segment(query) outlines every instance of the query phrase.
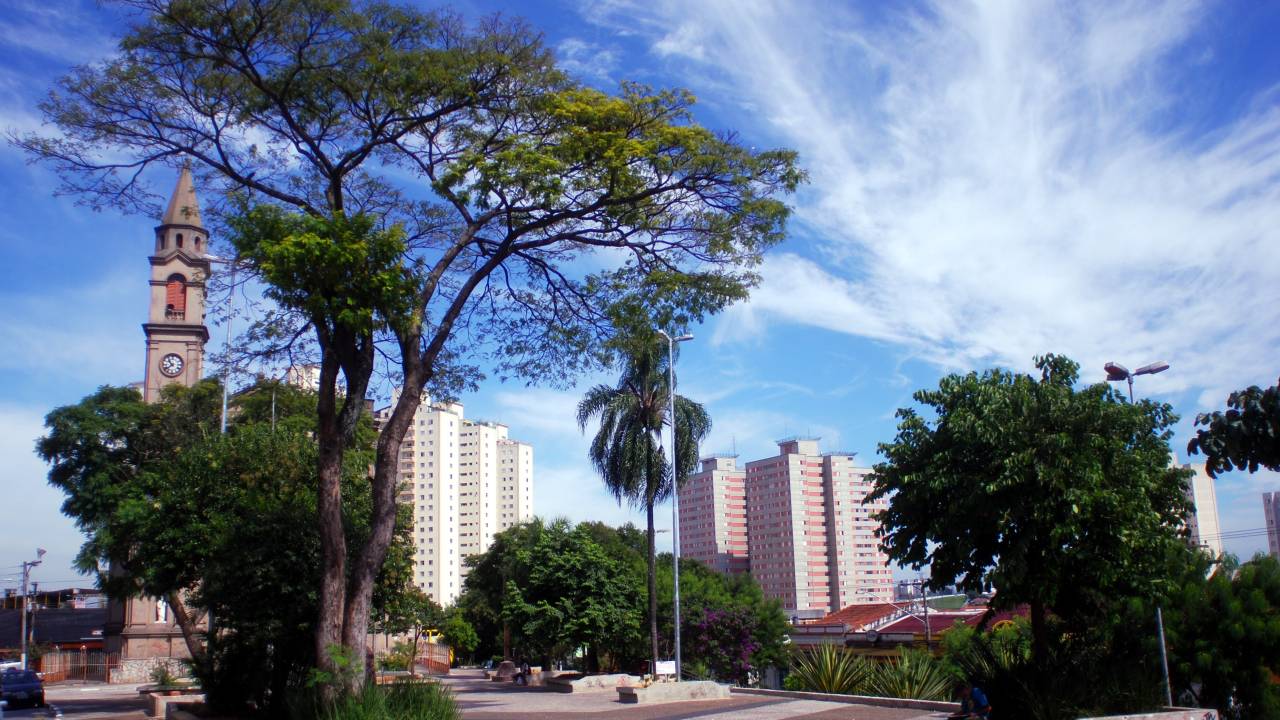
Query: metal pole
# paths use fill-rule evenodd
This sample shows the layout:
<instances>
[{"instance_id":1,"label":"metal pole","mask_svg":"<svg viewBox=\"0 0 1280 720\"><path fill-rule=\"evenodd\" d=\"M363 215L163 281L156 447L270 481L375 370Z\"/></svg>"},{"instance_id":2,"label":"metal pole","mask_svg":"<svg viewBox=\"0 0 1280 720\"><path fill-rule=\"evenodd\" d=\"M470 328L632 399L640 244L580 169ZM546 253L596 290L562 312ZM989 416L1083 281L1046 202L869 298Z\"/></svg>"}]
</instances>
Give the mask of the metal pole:
<instances>
[{"instance_id":1,"label":"metal pole","mask_svg":"<svg viewBox=\"0 0 1280 720\"><path fill-rule=\"evenodd\" d=\"M922 601L924 607L923 614L926 638L926 650L931 652L931 629L929 617L929 609L926 583L922 578L920 581Z\"/></svg>"},{"instance_id":2,"label":"metal pole","mask_svg":"<svg viewBox=\"0 0 1280 720\"><path fill-rule=\"evenodd\" d=\"M29 612L30 600L28 593L28 584L30 565L28 562L22 562L22 605L20 625L21 643L21 660L23 670L28 670L27 623L27 613Z\"/></svg>"},{"instance_id":3,"label":"metal pole","mask_svg":"<svg viewBox=\"0 0 1280 720\"><path fill-rule=\"evenodd\" d=\"M677 682L681 680L682 664L681 631L679 569L680 553L678 475L676 436L674 361L674 339L664 333L668 342L669 358L669 411L671 431L672 478L673 488L673 602L676 678Z\"/></svg>"},{"instance_id":4,"label":"metal pole","mask_svg":"<svg viewBox=\"0 0 1280 720\"><path fill-rule=\"evenodd\" d=\"M1161 655L1162 665L1162 671L1165 687L1166 703L1166 707L1172 707L1173 703L1168 666L1167 652L1165 640L1161 608L1157 607L1156 612L1156 616L1158 628L1159 647Z\"/></svg>"}]
</instances>

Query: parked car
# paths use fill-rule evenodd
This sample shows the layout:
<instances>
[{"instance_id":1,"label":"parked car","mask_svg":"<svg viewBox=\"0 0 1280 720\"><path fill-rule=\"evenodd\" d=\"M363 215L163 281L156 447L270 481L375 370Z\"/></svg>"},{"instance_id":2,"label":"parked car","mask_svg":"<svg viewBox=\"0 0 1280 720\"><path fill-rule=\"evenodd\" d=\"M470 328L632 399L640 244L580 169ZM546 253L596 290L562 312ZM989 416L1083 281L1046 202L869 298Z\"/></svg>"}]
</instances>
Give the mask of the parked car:
<instances>
[{"instance_id":1,"label":"parked car","mask_svg":"<svg viewBox=\"0 0 1280 720\"><path fill-rule=\"evenodd\" d=\"M42 708L45 704L45 694L41 678L35 671L16 669L6 669L0 673L0 700L6 701L10 709L23 704Z\"/></svg>"}]
</instances>

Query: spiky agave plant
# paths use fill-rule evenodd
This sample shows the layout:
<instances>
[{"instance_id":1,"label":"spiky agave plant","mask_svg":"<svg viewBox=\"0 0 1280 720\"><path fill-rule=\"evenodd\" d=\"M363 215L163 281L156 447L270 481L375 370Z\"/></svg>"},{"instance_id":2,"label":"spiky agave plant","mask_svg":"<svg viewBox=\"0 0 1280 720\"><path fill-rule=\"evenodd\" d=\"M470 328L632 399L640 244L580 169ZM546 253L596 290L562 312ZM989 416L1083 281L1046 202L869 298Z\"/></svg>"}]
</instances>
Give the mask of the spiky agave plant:
<instances>
[{"instance_id":1,"label":"spiky agave plant","mask_svg":"<svg viewBox=\"0 0 1280 720\"><path fill-rule=\"evenodd\" d=\"M833 645L824 644L810 650L797 650L793 656L791 674L797 687L807 691L842 694L860 694L865 690L867 682L873 672L872 664L866 659Z\"/></svg>"},{"instance_id":2,"label":"spiky agave plant","mask_svg":"<svg viewBox=\"0 0 1280 720\"><path fill-rule=\"evenodd\" d=\"M923 651L901 648L899 658L876 665L868 683L871 694L885 697L933 700L950 700L954 685L954 679L942 662L930 654Z\"/></svg>"}]
</instances>

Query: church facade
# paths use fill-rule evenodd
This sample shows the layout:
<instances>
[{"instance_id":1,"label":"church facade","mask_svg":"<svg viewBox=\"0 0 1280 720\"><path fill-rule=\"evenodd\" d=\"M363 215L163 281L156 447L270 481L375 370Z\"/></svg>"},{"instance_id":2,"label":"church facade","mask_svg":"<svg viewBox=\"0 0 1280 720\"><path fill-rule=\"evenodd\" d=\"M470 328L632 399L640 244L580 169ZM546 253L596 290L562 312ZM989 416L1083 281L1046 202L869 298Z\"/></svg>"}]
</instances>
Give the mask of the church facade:
<instances>
[{"instance_id":1,"label":"church facade","mask_svg":"<svg viewBox=\"0 0 1280 720\"><path fill-rule=\"evenodd\" d=\"M149 312L142 327L145 337L145 370L141 390L147 403L159 401L164 386L177 383L190 387L203 377L204 347L209 337L205 321L206 284L212 269L207 252L208 234L202 222L191 172L184 168L159 225L155 229L153 254L149 257ZM119 653L119 665L111 671L111 682L130 683L147 682L157 667L165 666L174 674L186 673L182 661L190 656L172 611L162 599L142 597L121 600L109 599L103 646L110 653Z\"/></svg>"}]
</instances>

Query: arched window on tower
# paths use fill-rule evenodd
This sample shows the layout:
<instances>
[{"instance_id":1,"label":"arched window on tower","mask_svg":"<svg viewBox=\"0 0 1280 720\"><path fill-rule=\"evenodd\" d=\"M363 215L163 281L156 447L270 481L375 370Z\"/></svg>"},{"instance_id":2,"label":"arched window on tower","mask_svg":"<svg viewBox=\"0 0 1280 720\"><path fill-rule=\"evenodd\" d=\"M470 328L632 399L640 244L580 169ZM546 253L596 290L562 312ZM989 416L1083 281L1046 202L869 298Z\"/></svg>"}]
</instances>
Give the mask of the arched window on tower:
<instances>
[{"instance_id":1,"label":"arched window on tower","mask_svg":"<svg viewBox=\"0 0 1280 720\"><path fill-rule=\"evenodd\" d=\"M178 233L176 236L176 248L182 249L184 245L184 239L182 234Z\"/></svg>"},{"instance_id":2,"label":"arched window on tower","mask_svg":"<svg viewBox=\"0 0 1280 720\"><path fill-rule=\"evenodd\" d=\"M165 313L166 319L175 320L185 320L186 288L186 278L180 274L172 274L166 282L166 309Z\"/></svg>"},{"instance_id":3,"label":"arched window on tower","mask_svg":"<svg viewBox=\"0 0 1280 720\"><path fill-rule=\"evenodd\" d=\"M163 251L167 248L167 235L163 233L159 233L159 249Z\"/></svg>"},{"instance_id":4,"label":"arched window on tower","mask_svg":"<svg viewBox=\"0 0 1280 720\"><path fill-rule=\"evenodd\" d=\"M201 247L201 238L198 236L193 236L193 242L195 251L200 251Z\"/></svg>"}]
</instances>

